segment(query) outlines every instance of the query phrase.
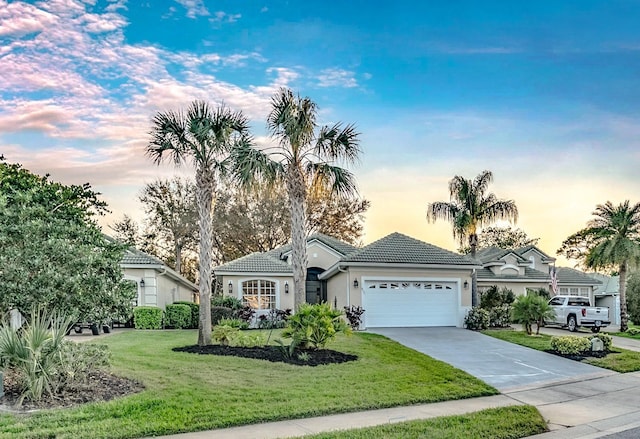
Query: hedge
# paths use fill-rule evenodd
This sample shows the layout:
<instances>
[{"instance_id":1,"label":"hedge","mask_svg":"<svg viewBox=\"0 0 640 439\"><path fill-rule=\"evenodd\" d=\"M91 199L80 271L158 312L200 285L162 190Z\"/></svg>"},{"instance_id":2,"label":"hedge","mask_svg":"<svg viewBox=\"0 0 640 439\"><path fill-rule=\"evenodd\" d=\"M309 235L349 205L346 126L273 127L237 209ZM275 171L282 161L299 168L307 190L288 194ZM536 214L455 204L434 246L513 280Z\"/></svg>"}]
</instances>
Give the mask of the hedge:
<instances>
[{"instance_id":1,"label":"hedge","mask_svg":"<svg viewBox=\"0 0 640 439\"><path fill-rule=\"evenodd\" d=\"M211 306L211 322L213 326L217 325L222 318L233 318L233 311L231 308L219 306Z\"/></svg>"},{"instance_id":2,"label":"hedge","mask_svg":"<svg viewBox=\"0 0 640 439\"><path fill-rule=\"evenodd\" d=\"M191 322L191 309L188 305L182 304L170 304L166 306L165 313L165 327L173 329L184 329L189 327Z\"/></svg>"},{"instance_id":3,"label":"hedge","mask_svg":"<svg viewBox=\"0 0 640 439\"><path fill-rule=\"evenodd\" d=\"M140 306L134 308L134 327L137 329L162 329L162 322L163 312L160 308L153 306Z\"/></svg>"},{"instance_id":4,"label":"hedge","mask_svg":"<svg viewBox=\"0 0 640 439\"><path fill-rule=\"evenodd\" d=\"M188 328L191 329L198 329L199 325L199 305L196 303L184 301L178 301L173 303L176 304L185 305L189 306L191 314L190 318L190 322Z\"/></svg>"}]
</instances>

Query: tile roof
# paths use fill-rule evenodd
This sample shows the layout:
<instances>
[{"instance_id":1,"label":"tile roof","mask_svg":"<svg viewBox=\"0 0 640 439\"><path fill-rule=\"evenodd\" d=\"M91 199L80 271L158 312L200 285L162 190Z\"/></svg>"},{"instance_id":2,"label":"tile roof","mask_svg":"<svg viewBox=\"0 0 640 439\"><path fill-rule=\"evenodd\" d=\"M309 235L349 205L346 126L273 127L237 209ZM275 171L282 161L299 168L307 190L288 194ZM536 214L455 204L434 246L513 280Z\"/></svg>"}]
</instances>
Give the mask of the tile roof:
<instances>
[{"instance_id":1,"label":"tile roof","mask_svg":"<svg viewBox=\"0 0 640 439\"><path fill-rule=\"evenodd\" d=\"M476 252L476 259L483 263L486 263L499 260L506 255L511 253L515 255L520 261L527 261L522 256L517 250L506 249L502 249L494 246L482 249Z\"/></svg>"},{"instance_id":2,"label":"tile roof","mask_svg":"<svg viewBox=\"0 0 640 439\"><path fill-rule=\"evenodd\" d=\"M278 256L279 252L270 251L265 253L253 253L229 262L220 266L214 268L214 273L223 272L256 272L279 273L292 273L293 271L291 266L284 261L280 260Z\"/></svg>"},{"instance_id":3,"label":"tile roof","mask_svg":"<svg viewBox=\"0 0 640 439\"><path fill-rule=\"evenodd\" d=\"M323 243L323 244L337 252L343 256L345 256L359 249L358 248L331 236L319 233L315 233L306 238L307 243L313 240L317 240ZM278 256L291 251L291 244L287 244L267 252Z\"/></svg>"},{"instance_id":4,"label":"tile roof","mask_svg":"<svg viewBox=\"0 0 640 439\"><path fill-rule=\"evenodd\" d=\"M342 258L340 262L396 263L450 265L472 266L477 264L471 258L452 252L396 232L380 239Z\"/></svg>"},{"instance_id":5,"label":"tile roof","mask_svg":"<svg viewBox=\"0 0 640 439\"><path fill-rule=\"evenodd\" d=\"M526 267L524 267L524 275L521 276L517 275L498 275L494 274L492 270L488 268L484 268L477 271L477 279L480 281L484 280L507 279L514 279L529 280L537 282L542 281L550 281L550 277L547 273Z\"/></svg>"},{"instance_id":6,"label":"tile roof","mask_svg":"<svg viewBox=\"0 0 640 439\"><path fill-rule=\"evenodd\" d=\"M556 270L557 275L559 284L575 284L596 285L600 285L603 283L601 281L590 276L581 271L574 269L566 267L558 267Z\"/></svg>"},{"instance_id":7,"label":"tile roof","mask_svg":"<svg viewBox=\"0 0 640 439\"><path fill-rule=\"evenodd\" d=\"M125 252L121 261L122 264L129 265L166 265L162 261L148 254L134 248L130 246Z\"/></svg>"}]
</instances>

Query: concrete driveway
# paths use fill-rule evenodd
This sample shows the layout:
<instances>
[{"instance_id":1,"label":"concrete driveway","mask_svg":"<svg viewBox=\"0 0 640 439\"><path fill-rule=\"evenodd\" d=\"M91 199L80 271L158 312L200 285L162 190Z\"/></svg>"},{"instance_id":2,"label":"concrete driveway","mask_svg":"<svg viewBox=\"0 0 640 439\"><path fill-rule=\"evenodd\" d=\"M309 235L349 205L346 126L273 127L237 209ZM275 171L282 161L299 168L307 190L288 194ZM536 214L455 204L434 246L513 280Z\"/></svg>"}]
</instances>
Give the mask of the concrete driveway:
<instances>
[{"instance_id":1,"label":"concrete driveway","mask_svg":"<svg viewBox=\"0 0 640 439\"><path fill-rule=\"evenodd\" d=\"M583 380L615 374L614 372L570 360L503 341L469 330L450 327L425 327L421 328L368 328L366 331L383 335L404 345L463 370L493 386L503 393L567 381Z\"/></svg>"}]
</instances>

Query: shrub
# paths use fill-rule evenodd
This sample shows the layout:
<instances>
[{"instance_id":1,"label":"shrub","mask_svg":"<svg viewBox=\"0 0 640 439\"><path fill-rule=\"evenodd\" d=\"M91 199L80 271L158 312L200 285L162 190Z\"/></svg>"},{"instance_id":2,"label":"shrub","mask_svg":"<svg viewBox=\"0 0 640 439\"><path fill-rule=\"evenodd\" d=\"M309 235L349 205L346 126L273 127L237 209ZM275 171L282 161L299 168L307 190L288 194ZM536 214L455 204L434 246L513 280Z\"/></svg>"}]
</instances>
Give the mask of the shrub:
<instances>
[{"instance_id":1,"label":"shrub","mask_svg":"<svg viewBox=\"0 0 640 439\"><path fill-rule=\"evenodd\" d=\"M350 305L352 306L345 306L344 308L346 316L352 329L355 330L359 329L362 322L362 316L365 311L362 307L358 306Z\"/></svg>"},{"instance_id":2,"label":"shrub","mask_svg":"<svg viewBox=\"0 0 640 439\"><path fill-rule=\"evenodd\" d=\"M555 336L551 338L551 349L563 355L580 355L591 350L591 342L587 337L573 336Z\"/></svg>"},{"instance_id":3,"label":"shrub","mask_svg":"<svg viewBox=\"0 0 640 439\"><path fill-rule=\"evenodd\" d=\"M288 319L288 325L284 330L282 335L287 338L291 338L305 348L311 347L315 349L322 348L340 332L348 334L351 330L342 317L343 313L340 311L334 310L326 303L319 304L302 304L296 313Z\"/></svg>"},{"instance_id":4,"label":"shrub","mask_svg":"<svg viewBox=\"0 0 640 439\"><path fill-rule=\"evenodd\" d=\"M499 288L494 285L481 294L480 301L480 307L488 310L495 307L499 307L504 305L508 305L512 304L515 300L515 295L512 290L505 287Z\"/></svg>"},{"instance_id":5,"label":"shrub","mask_svg":"<svg viewBox=\"0 0 640 439\"><path fill-rule=\"evenodd\" d=\"M212 298L211 303L212 307L215 306L230 308L233 310L241 309L244 306L241 300L235 297L229 296L216 296Z\"/></svg>"},{"instance_id":6,"label":"shrub","mask_svg":"<svg viewBox=\"0 0 640 439\"><path fill-rule=\"evenodd\" d=\"M233 318L233 311L231 308L219 306L212 306L211 311L211 322L213 326L217 325L221 319L226 318Z\"/></svg>"},{"instance_id":7,"label":"shrub","mask_svg":"<svg viewBox=\"0 0 640 439\"><path fill-rule=\"evenodd\" d=\"M160 308L153 306L141 306L134 308L134 327L137 329L162 329L162 322L163 312Z\"/></svg>"},{"instance_id":8,"label":"shrub","mask_svg":"<svg viewBox=\"0 0 640 439\"><path fill-rule=\"evenodd\" d=\"M629 334L634 336L640 334L640 329L636 328L628 328L626 332Z\"/></svg>"},{"instance_id":9,"label":"shrub","mask_svg":"<svg viewBox=\"0 0 640 439\"><path fill-rule=\"evenodd\" d=\"M247 325L251 324L253 317L255 314L255 310L248 306L244 306L236 310L235 308L233 311L233 315L234 317L247 323Z\"/></svg>"},{"instance_id":10,"label":"shrub","mask_svg":"<svg viewBox=\"0 0 640 439\"><path fill-rule=\"evenodd\" d=\"M281 310L277 309L273 309L267 314L263 314L258 317L258 327L261 329L277 329L285 327L287 319L291 316L291 309Z\"/></svg>"},{"instance_id":11,"label":"shrub","mask_svg":"<svg viewBox=\"0 0 640 439\"><path fill-rule=\"evenodd\" d=\"M236 337L231 341L233 346L247 347L251 347L264 346L266 343L266 337L263 333L255 331L246 331L237 333Z\"/></svg>"},{"instance_id":12,"label":"shrub","mask_svg":"<svg viewBox=\"0 0 640 439\"><path fill-rule=\"evenodd\" d=\"M610 351L612 344L613 339L610 335L603 333L598 333L600 334L595 334L588 337L589 341L595 338L599 338L603 343L604 349L606 351Z\"/></svg>"},{"instance_id":13,"label":"shrub","mask_svg":"<svg viewBox=\"0 0 640 439\"><path fill-rule=\"evenodd\" d=\"M87 382L90 372L100 368L105 368L109 366L110 362L110 352L107 346L90 343L78 343L66 341L62 344L59 354L59 362L55 369L53 377L53 382L55 393L59 393L66 389L71 388Z\"/></svg>"},{"instance_id":14,"label":"shrub","mask_svg":"<svg viewBox=\"0 0 640 439\"><path fill-rule=\"evenodd\" d=\"M508 304L504 304L488 309L489 317L489 326L501 328L510 326L511 318L511 311L512 307Z\"/></svg>"},{"instance_id":15,"label":"shrub","mask_svg":"<svg viewBox=\"0 0 640 439\"><path fill-rule=\"evenodd\" d=\"M489 311L480 307L476 306L469 311L465 317L464 322L466 328L472 330L483 330L488 328L490 321Z\"/></svg>"},{"instance_id":16,"label":"shrub","mask_svg":"<svg viewBox=\"0 0 640 439\"><path fill-rule=\"evenodd\" d=\"M165 313L165 325L167 328L180 329L189 328L191 321L191 309L188 305L178 304L171 304L166 306Z\"/></svg>"},{"instance_id":17,"label":"shrub","mask_svg":"<svg viewBox=\"0 0 640 439\"><path fill-rule=\"evenodd\" d=\"M236 328L226 325L218 325L213 328L212 335L212 339L220 344L225 346L229 346L232 342L239 334L240 330Z\"/></svg>"},{"instance_id":18,"label":"shrub","mask_svg":"<svg viewBox=\"0 0 640 439\"><path fill-rule=\"evenodd\" d=\"M528 335L532 334L532 325L536 323L536 335L539 334L540 327L545 320L553 320L555 317L555 313L545 298L537 294L529 294L517 297L513 305L512 316L514 321L523 325Z\"/></svg>"},{"instance_id":19,"label":"shrub","mask_svg":"<svg viewBox=\"0 0 640 439\"><path fill-rule=\"evenodd\" d=\"M21 405L25 398L35 401L40 400L45 394L53 396L59 387L56 383L56 374L60 367L64 338L74 319L59 313L48 313L42 310L34 310L31 314L31 319L20 331L16 331L6 322L0 328L0 366L15 371L21 382L21 394L16 405Z\"/></svg>"},{"instance_id":20,"label":"shrub","mask_svg":"<svg viewBox=\"0 0 640 439\"><path fill-rule=\"evenodd\" d=\"M191 302L185 301L174 302L174 304L186 305L190 307L191 316L188 328L191 329L197 329L199 326L199 304Z\"/></svg>"},{"instance_id":21,"label":"shrub","mask_svg":"<svg viewBox=\"0 0 640 439\"><path fill-rule=\"evenodd\" d=\"M218 323L218 325L224 326L226 326L224 325L243 330L249 329L249 324L246 322L242 320L235 318L221 318Z\"/></svg>"}]
</instances>

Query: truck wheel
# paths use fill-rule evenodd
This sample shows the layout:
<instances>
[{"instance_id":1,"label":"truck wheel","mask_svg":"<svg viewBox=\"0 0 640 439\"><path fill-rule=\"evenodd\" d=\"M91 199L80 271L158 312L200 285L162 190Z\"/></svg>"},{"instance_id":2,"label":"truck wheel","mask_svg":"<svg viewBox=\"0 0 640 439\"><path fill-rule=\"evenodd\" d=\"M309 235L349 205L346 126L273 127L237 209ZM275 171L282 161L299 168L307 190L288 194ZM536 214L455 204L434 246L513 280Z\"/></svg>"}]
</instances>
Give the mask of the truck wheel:
<instances>
[{"instance_id":1,"label":"truck wheel","mask_svg":"<svg viewBox=\"0 0 640 439\"><path fill-rule=\"evenodd\" d=\"M575 316L571 315L573 316L569 316L568 319L567 324L569 331L574 332L576 332L578 327L577 324Z\"/></svg>"},{"instance_id":2,"label":"truck wheel","mask_svg":"<svg viewBox=\"0 0 640 439\"><path fill-rule=\"evenodd\" d=\"M595 326L591 328L591 331L594 333L599 333L601 328L599 327L595 327Z\"/></svg>"}]
</instances>

